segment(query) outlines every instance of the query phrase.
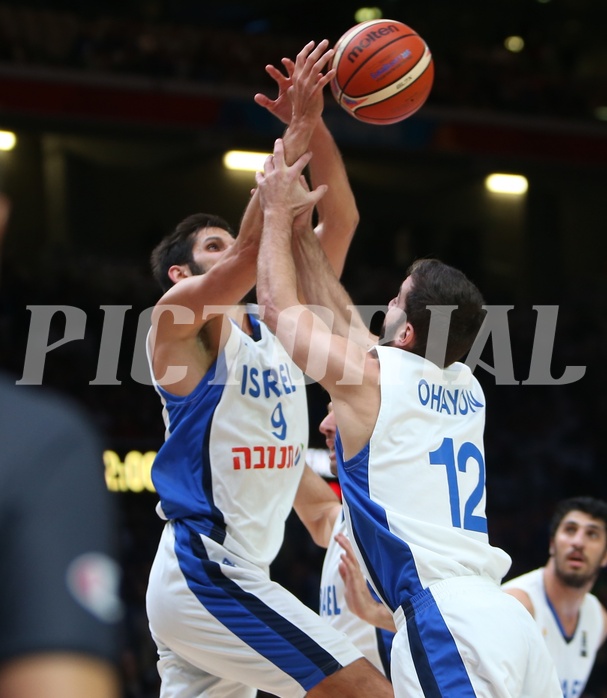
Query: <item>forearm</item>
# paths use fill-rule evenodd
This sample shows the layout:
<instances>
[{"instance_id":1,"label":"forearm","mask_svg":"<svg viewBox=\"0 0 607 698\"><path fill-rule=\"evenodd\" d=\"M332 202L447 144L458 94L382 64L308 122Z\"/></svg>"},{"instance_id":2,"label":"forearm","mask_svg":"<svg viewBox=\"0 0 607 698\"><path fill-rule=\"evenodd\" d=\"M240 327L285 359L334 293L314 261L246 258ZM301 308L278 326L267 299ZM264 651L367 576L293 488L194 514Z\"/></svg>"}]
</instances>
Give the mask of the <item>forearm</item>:
<instances>
[{"instance_id":1,"label":"forearm","mask_svg":"<svg viewBox=\"0 0 607 698\"><path fill-rule=\"evenodd\" d=\"M276 332L279 314L284 309L298 304L296 271L291 249L291 236L292 216L287 210L279 208L269 208L265 213L263 228L259 251L257 266L257 290L258 300L264 309L264 320L273 332Z\"/></svg>"},{"instance_id":2,"label":"forearm","mask_svg":"<svg viewBox=\"0 0 607 698\"><path fill-rule=\"evenodd\" d=\"M332 268L338 278L341 276L349 247L359 222L359 212L342 157L332 135L321 119L314 131L309 146L314 155L309 165L312 188L316 188L320 184L329 184L329 190L317 206L318 224L315 231Z\"/></svg>"},{"instance_id":3,"label":"forearm","mask_svg":"<svg viewBox=\"0 0 607 698\"><path fill-rule=\"evenodd\" d=\"M341 503L337 495L326 481L306 465L294 502L294 509L301 521L308 531L316 544L327 549L329 544L335 523L341 512Z\"/></svg>"},{"instance_id":4,"label":"forearm","mask_svg":"<svg viewBox=\"0 0 607 698\"><path fill-rule=\"evenodd\" d=\"M293 244L293 253L295 257L298 273L298 281L307 304L315 306L320 309L315 311L332 330L334 334L350 339L360 345L368 348L374 344L375 340L364 323L352 300L336 276L315 234L310 229L297 231Z\"/></svg>"}]
</instances>

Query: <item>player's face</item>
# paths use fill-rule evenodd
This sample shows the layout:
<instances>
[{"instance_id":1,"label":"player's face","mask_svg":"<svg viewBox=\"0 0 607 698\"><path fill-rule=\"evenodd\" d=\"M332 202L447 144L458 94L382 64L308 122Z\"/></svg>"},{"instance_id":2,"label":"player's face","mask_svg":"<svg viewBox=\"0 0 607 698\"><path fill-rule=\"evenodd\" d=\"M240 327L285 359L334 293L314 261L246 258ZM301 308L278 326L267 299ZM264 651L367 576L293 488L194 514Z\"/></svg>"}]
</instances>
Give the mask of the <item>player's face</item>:
<instances>
[{"instance_id":1,"label":"player's face","mask_svg":"<svg viewBox=\"0 0 607 698\"><path fill-rule=\"evenodd\" d=\"M199 267L202 273L206 273L223 255L235 242L235 239L226 231L220 228L209 227L201 229L198 233L192 250L194 260Z\"/></svg>"},{"instance_id":2,"label":"player's face","mask_svg":"<svg viewBox=\"0 0 607 698\"><path fill-rule=\"evenodd\" d=\"M553 557L556 575L566 585L578 588L593 584L601 567L607 565L607 532L603 521L592 517L586 513L574 510L565 515L558 528L550 547L550 553Z\"/></svg>"},{"instance_id":3,"label":"player's face","mask_svg":"<svg viewBox=\"0 0 607 698\"><path fill-rule=\"evenodd\" d=\"M398 295L389 302L386 314L379 338L382 343L389 343L395 338L399 330L406 321L406 315L404 311L406 296L412 286L412 281L411 277L407 277L401 285Z\"/></svg>"},{"instance_id":4,"label":"player's face","mask_svg":"<svg viewBox=\"0 0 607 698\"><path fill-rule=\"evenodd\" d=\"M326 446L329 451L330 465L330 469L333 475L337 476L337 465L335 451L335 443L336 425L335 418L331 402L327 407L328 413L319 426L319 431L324 435Z\"/></svg>"}]
</instances>

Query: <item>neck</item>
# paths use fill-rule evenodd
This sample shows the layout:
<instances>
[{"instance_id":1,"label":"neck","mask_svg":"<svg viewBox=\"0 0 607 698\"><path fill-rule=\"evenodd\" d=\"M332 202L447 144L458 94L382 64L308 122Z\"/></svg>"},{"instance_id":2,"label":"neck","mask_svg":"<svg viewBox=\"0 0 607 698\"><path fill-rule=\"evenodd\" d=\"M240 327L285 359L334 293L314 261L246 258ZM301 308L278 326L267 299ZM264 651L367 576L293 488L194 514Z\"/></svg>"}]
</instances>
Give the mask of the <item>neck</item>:
<instances>
[{"instance_id":1,"label":"neck","mask_svg":"<svg viewBox=\"0 0 607 698\"><path fill-rule=\"evenodd\" d=\"M544 588L547 596L550 602L557 613L567 633L572 634L575 629L580 609L586 595L591 589L593 583L588 583L581 587L577 588L566 584L556 575L552 558L546 566L543 574Z\"/></svg>"}]
</instances>

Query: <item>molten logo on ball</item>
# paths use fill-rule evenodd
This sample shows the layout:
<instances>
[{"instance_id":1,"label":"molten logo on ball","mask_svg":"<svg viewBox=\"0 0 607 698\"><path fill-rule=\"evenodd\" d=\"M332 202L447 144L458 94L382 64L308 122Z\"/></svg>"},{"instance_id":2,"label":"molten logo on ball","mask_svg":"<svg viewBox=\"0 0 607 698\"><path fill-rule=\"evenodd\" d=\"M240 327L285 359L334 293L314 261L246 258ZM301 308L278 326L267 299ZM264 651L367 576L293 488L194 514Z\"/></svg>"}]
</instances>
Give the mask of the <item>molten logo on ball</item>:
<instances>
[{"instance_id":1,"label":"molten logo on ball","mask_svg":"<svg viewBox=\"0 0 607 698\"><path fill-rule=\"evenodd\" d=\"M357 59L365 49L378 39L399 31L398 27L393 24L386 27L381 27L380 29L371 31L366 34L357 46L356 46L348 53L348 61L352 63L356 61Z\"/></svg>"},{"instance_id":2,"label":"molten logo on ball","mask_svg":"<svg viewBox=\"0 0 607 698\"><path fill-rule=\"evenodd\" d=\"M412 29L403 23L392 20L373 20L355 25L337 41L331 67L337 71L331 83L331 90L338 103L350 114L361 121L373 124L390 124L398 122L412 115L424 104L430 93L433 82L434 70L432 55L424 40Z\"/></svg>"}]
</instances>

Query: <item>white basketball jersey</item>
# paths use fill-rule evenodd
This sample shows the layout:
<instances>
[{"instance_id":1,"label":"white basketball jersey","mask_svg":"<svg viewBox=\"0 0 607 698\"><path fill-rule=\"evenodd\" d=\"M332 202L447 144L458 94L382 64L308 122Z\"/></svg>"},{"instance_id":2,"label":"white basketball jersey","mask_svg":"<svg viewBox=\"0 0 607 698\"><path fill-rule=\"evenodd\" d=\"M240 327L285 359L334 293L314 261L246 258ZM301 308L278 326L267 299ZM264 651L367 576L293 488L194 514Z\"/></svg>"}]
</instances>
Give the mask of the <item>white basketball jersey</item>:
<instances>
[{"instance_id":1,"label":"white basketball jersey","mask_svg":"<svg viewBox=\"0 0 607 698\"><path fill-rule=\"evenodd\" d=\"M163 401L167 437L153 464L152 479L160 498L159 514L164 518L184 520L195 532L203 533L239 555L261 566L268 566L276 555L283 541L285 520L290 513L305 463L305 447L308 437L307 401L303 375L265 325L250 315L254 336L248 336L233 322L223 351L192 393L184 397L175 396L154 383Z\"/></svg>"},{"instance_id":2,"label":"white basketball jersey","mask_svg":"<svg viewBox=\"0 0 607 698\"><path fill-rule=\"evenodd\" d=\"M543 579L543 567L508 581L503 585L504 589L519 589L527 593L533 605L535 620L554 660L563 692L564 698L580 698L592 669L596 654L602 642L603 629L603 620L600 601L593 594L587 594L580 609L579 618L576 629L572 637L566 636L556 613L546 594Z\"/></svg>"},{"instance_id":3,"label":"white basketball jersey","mask_svg":"<svg viewBox=\"0 0 607 698\"><path fill-rule=\"evenodd\" d=\"M338 433L336 443L340 480L354 544L366 569L365 574L390 609L395 610L431 584L453 577L481 575L499 583L511 565L510 556L489 544L485 511L485 463L483 443L485 400L481 387L467 366L458 362L443 370L418 355L395 348L377 346L375 350L380 361L381 405L374 431L368 444L354 457L343 463L341 442Z\"/></svg>"},{"instance_id":4,"label":"white basketball jersey","mask_svg":"<svg viewBox=\"0 0 607 698\"><path fill-rule=\"evenodd\" d=\"M336 521L324 559L321 576L319 612L322 617L335 628L345 633L358 649L383 673L389 677L389 665L391 645L393 633L378 629L369 623L363 620L350 611L345 600L345 586L338 569L341 556L344 552L341 547L334 539L338 533L346 534L346 524L343 516L339 516Z\"/></svg>"}]
</instances>

